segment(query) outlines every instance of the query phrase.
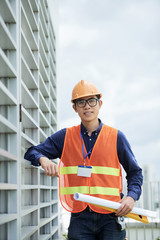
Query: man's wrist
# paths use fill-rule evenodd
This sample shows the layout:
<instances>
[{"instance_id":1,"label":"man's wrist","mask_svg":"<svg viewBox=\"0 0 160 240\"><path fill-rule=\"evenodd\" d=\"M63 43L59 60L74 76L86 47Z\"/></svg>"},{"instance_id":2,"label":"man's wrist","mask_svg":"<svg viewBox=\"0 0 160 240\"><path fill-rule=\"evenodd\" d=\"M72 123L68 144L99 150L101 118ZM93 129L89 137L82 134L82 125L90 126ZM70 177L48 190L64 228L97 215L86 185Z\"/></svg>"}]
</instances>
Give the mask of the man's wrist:
<instances>
[{"instance_id":1,"label":"man's wrist","mask_svg":"<svg viewBox=\"0 0 160 240\"><path fill-rule=\"evenodd\" d=\"M45 161L49 160L47 157L43 156L39 158L39 160L40 166L44 160Z\"/></svg>"},{"instance_id":2,"label":"man's wrist","mask_svg":"<svg viewBox=\"0 0 160 240\"><path fill-rule=\"evenodd\" d=\"M127 196L133 198L134 201L137 201L137 195L133 192L129 192Z\"/></svg>"}]
</instances>

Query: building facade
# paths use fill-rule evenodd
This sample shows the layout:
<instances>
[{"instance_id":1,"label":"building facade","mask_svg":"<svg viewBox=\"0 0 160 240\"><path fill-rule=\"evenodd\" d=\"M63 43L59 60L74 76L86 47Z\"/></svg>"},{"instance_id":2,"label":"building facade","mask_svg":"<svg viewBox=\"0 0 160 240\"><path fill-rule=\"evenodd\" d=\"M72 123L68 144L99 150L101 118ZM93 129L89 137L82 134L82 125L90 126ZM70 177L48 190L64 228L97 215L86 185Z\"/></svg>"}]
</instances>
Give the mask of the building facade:
<instances>
[{"instance_id":1,"label":"building facade","mask_svg":"<svg viewBox=\"0 0 160 240\"><path fill-rule=\"evenodd\" d=\"M57 179L46 176L41 168L31 166L29 161L24 160L24 153L30 146L35 145L43 141L57 130L57 126L56 65L56 36L50 16L48 4L47 0L2 0L0 3L0 240L33 239L59 239L58 189L58 183Z\"/></svg>"}]
</instances>

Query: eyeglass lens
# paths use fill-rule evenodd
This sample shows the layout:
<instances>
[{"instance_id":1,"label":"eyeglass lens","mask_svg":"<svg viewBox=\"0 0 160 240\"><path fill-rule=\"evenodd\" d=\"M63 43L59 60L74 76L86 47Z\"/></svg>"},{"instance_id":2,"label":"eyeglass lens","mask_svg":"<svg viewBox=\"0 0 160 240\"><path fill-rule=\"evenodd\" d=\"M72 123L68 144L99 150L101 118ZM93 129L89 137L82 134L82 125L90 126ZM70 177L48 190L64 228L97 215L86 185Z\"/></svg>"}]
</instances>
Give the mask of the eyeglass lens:
<instances>
[{"instance_id":1,"label":"eyeglass lens","mask_svg":"<svg viewBox=\"0 0 160 240\"><path fill-rule=\"evenodd\" d=\"M83 99L77 101L77 105L80 107L85 107L88 102L88 104L91 108L92 107L96 106L98 99L94 98L91 98L87 100Z\"/></svg>"}]
</instances>

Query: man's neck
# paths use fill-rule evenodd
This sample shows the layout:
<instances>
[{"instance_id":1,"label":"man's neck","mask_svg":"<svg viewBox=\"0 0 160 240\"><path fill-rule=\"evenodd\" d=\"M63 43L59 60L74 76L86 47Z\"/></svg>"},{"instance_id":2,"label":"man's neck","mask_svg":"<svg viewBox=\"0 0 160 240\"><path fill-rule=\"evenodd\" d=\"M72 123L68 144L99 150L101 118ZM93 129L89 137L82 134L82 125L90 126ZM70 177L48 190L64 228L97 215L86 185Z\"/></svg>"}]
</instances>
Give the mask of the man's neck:
<instances>
[{"instance_id":1,"label":"man's neck","mask_svg":"<svg viewBox=\"0 0 160 240\"><path fill-rule=\"evenodd\" d=\"M100 124L98 119L95 120L97 121L93 121L89 122L91 121L86 122L82 122L82 123L87 130L88 131L88 135L91 136L91 135L93 131L94 133L95 129L96 131L99 126L99 124Z\"/></svg>"}]
</instances>

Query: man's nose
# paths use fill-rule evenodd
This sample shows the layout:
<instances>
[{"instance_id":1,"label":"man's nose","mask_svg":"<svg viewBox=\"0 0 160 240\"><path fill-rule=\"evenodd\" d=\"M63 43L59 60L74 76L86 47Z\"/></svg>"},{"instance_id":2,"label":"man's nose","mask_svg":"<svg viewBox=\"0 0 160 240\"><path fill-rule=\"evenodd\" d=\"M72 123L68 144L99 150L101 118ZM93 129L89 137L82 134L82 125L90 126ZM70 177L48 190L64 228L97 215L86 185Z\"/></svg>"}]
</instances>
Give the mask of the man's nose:
<instances>
[{"instance_id":1,"label":"man's nose","mask_svg":"<svg viewBox=\"0 0 160 240\"><path fill-rule=\"evenodd\" d=\"M86 101L85 108L90 108L88 101L87 103Z\"/></svg>"}]
</instances>

